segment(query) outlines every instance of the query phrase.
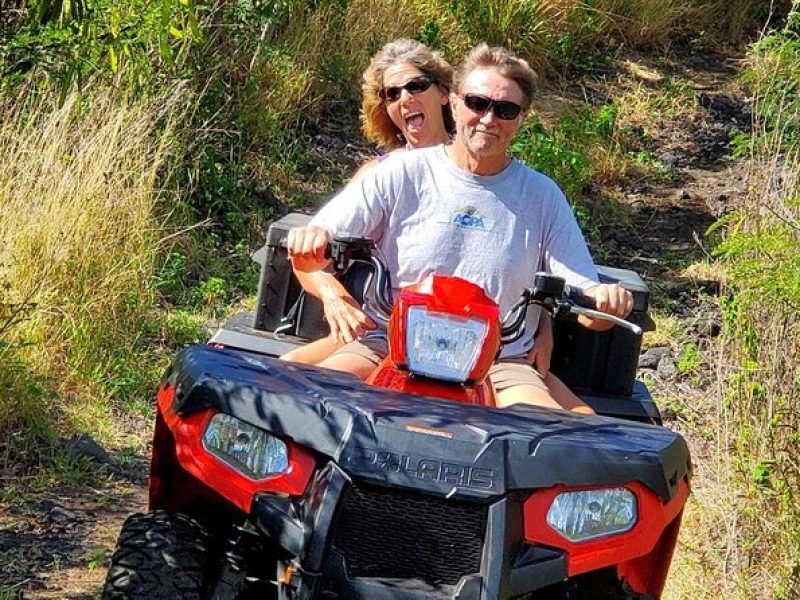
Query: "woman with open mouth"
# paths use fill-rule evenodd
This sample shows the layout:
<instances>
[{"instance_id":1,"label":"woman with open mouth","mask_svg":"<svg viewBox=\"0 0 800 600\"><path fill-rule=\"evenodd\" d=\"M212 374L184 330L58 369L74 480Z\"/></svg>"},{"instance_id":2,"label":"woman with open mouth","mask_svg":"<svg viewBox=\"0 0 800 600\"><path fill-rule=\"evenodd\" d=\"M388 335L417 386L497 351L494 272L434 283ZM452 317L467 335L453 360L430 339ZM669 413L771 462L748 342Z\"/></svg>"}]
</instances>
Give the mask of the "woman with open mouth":
<instances>
[{"instance_id":1,"label":"woman with open mouth","mask_svg":"<svg viewBox=\"0 0 800 600\"><path fill-rule=\"evenodd\" d=\"M366 138L385 151L363 165L352 178L351 184L376 165L399 152L449 143L455 127L449 103L453 69L440 55L418 41L407 39L398 39L385 45L373 57L363 75L362 94L362 130ZM333 276L325 273L306 273L294 271L305 291L322 299L326 319L331 327L331 335L284 354L281 359L315 365L347 342L373 325L361 312L358 305Z\"/></svg>"}]
</instances>

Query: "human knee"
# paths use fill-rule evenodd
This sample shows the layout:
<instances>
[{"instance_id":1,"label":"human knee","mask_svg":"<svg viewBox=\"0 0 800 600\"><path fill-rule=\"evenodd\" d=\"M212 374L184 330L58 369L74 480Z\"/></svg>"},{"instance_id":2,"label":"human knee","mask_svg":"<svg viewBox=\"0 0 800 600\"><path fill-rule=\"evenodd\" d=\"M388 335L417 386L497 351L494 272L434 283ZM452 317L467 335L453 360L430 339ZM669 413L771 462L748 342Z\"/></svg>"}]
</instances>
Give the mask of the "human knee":
<instances>
[{"instance_id":1,"label":"human knee","mask_svg":"<svg viewBox=\"0 0 800 600\"><path fill-rule=\"evenodd\" d=\"M364 381L372 372L376 366L372 361L360 355L347 353L339 353L333 355L319 363L319 366L349 373L355 375Z\"/></svg>"},{"instance_id":2,"label":"human knee","mask_svg":"<svg viewBox=\"0 0 800 600\"><path fill-rule=\"evenodd\" d=\"M517 385L508 387L497 393L497 402L498 406L503 408L508 407L514 404L523 404L551 408L562 408L545 389L531 385Z\"/></svg>"},{"instance_id":3,"label":"human knee","mask_svg":"<svg viewBox=\"0 0 800 600\"><path fill-rule=\"evenodd\" d=\"M279 360L285 361L298 362L303 362L302 357L301 349L296 349L285 353L279 356Z\"/></svg>"}]
</instances>

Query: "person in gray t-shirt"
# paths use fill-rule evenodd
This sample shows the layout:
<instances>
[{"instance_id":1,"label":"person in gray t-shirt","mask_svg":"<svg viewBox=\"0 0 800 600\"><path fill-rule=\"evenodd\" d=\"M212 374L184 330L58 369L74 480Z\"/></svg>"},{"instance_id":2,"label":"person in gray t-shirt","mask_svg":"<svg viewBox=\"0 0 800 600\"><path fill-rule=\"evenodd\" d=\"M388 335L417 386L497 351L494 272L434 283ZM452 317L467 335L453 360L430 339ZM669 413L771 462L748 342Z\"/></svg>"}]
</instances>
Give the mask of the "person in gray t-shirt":
<instances>
[{"instance_id":1,"label":"person in gray t-shirt","mask_svg":"<svg viewBox=\"0 0 800 600\"><path fill-rule=\"evenodd\" d=\"M632 295L619 286L599 284L586 244L562 192L553 181L508 156L507 150L530 104L535 76L527 63L503 49L480 44L468 56L455 77L456 94L451 95L457 133L453 144L412 151L376 167L355 183L348 186L319 212L308 226L290 231L287 245L295 269L314 272L328 265L323 253L332 235L345 232L373 238L386 258L394 285L402 286L414 283L433 272L458 276L478 284L499 303L503 315L532 282L535 271L545 270L559 275L595 299L598 309L624 318L632 308ZM543 376L549 367L549 353L535 347L532 333L504 350L496 372L490 373L501 406L522 402L592 412L575 398L568 404L557 402L531 366L535 365ZM366 377L385 351L357 341L347 345L320 364ZM530 310L527 332L537 331L538 311ZM608 328L607 322L586 320L584 324L595 329ZM358 318L351 324L354 332L362 320Z\"/></svg>"}]
</instances>

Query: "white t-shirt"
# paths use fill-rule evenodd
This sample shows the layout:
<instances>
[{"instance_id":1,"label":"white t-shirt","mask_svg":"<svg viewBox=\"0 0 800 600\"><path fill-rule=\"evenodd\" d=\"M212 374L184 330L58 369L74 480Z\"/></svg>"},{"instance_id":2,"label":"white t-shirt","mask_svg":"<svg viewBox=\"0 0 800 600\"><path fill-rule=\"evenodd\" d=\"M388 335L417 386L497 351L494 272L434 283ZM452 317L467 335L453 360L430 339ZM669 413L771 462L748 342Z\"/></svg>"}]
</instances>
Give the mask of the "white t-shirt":
<instances>
[{"instance_id":1,"label":"white t-shirt","mask_svg":"<svg viewBox=\"0 0 800 600\"><path fill-rule=\"evenodd\" d=\"M584 239L563 193L552 180L515 160L499 174L491 176L474 175L457 167L447 155L443 145L403 153L376 166L329 201L311 221L312 225L323 227L333 234L360 235L374 239L385 258L394 286L401 287L416 283L431 273L457 276L479 285L500 305L501 315L505 315L527 286L531 288L536 271L546 271L565 278L569 285L583 289L597 284L597 274ZM522 356L531 345L538 321L539 309L533 306L529 311L525 336L502 351L503 357Z\"/></svg>"}]
</instances>

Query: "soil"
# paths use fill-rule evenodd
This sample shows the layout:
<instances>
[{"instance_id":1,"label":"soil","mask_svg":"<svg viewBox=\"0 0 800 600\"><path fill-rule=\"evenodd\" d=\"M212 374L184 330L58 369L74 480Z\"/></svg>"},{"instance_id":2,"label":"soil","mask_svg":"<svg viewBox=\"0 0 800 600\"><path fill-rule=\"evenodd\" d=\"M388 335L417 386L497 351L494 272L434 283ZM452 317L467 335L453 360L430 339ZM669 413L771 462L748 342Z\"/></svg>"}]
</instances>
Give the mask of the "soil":
<instances>
[{"instance_id":1,"label":"soil","mask_svg":"<svg viewBox=\"0 0 800 600\"><path fill-rule=\"evenodd\" d=\"M625 181L585 190L585 200L601 208L613 201L620 216L599 222L594 251L605 263L638 271L651 288L653 308L680 317L691 342L700 346L720 332L720 321L714 298L720 291L715 279L685 275L683 267L706 256L713 244L704 236L707 229L745 194L746 164L730 159L730 135L751 125L747 101L736 94L737 56L712 55L699 60L691 56L669 63L644 57L623 61L537 101L542 111L588 98L606 98L618 82L656 71L693 83L695 101L681 116L652 123L646 149L659 160L670 177L629 176ZM11 593L2 598L97 598L119 528L128 514L146 509L150 423L145 420L131 424L131 432L143 439L141 454L122 462L86 438L61 442L77 460L92 466L77 483L58 482L48 490L38 474L42 465L26 463L22 456L0 478L0 589ZM340 179L373 154L352 120L331 121L325 130L311 132L319 146L308 179L316 183ZM656 399L696 393L704 378L688 379L677 367L680 349L667 344L643 350L640 369ZM668 420L673 414L669 403L661 407Z\"/></svg>"}]
</instances>

